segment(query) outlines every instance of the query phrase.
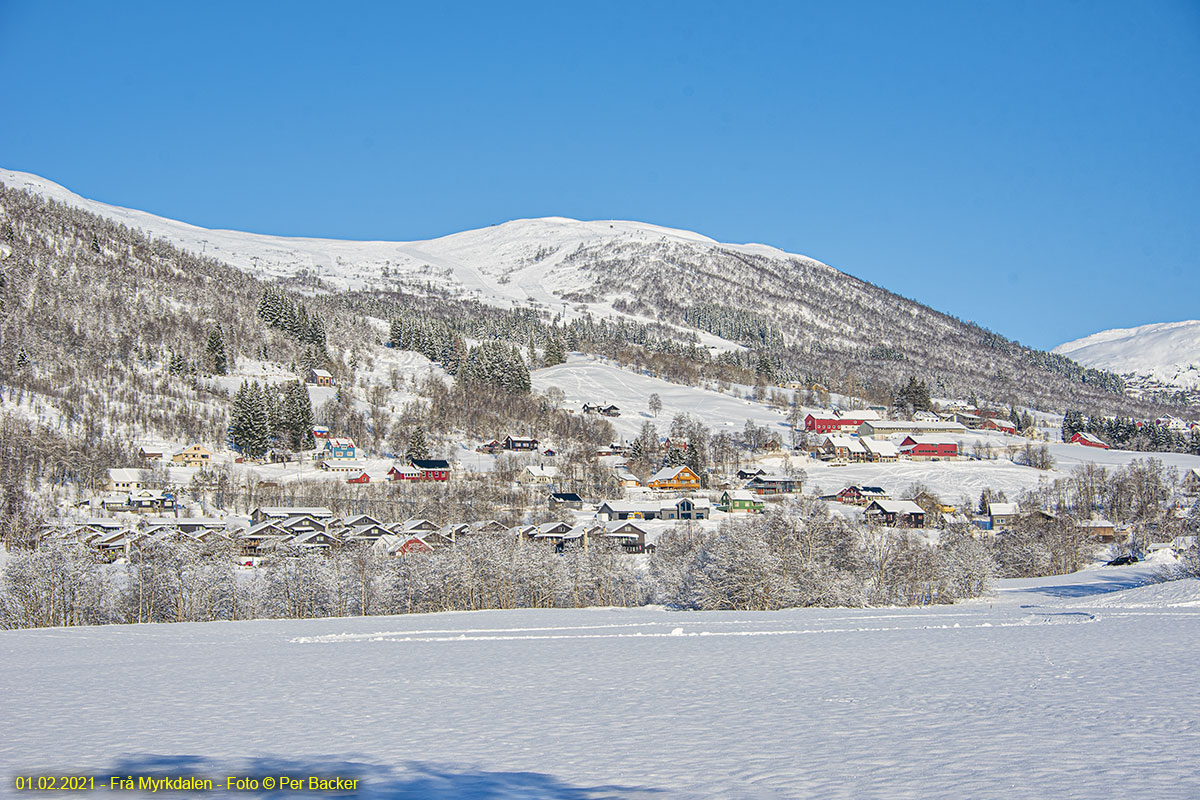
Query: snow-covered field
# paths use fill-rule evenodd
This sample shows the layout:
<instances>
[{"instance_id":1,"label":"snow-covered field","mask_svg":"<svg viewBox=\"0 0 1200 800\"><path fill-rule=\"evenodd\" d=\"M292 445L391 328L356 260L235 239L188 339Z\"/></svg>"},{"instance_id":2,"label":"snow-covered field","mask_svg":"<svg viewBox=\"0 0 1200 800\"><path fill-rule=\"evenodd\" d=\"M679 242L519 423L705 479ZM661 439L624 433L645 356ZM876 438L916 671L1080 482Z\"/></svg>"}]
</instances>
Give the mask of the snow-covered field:
<instances>
[{"instance_id":1,"label":"snow-covered field","mask_svg":"<svg viewBox=\"0 0 1200 800\"><path fill-rule=\"evenodd\" d=\"M645 421L653 422L663 437L668 433L672 418L679 413L685 413L702 420L714 432L741 433L747 419L768 428L783 441L788 441L789 430L784 412L744 398L705 389L673 383L626 369L594 357L572 354L567 363L534 371L530 376L534 391L543 392L552 387L562 389L565 399L564 406L578 412L583 403L614 404L620 408L620 417L608 418L618 435L628 440L636 437ZM648 397L657 392L662 402L662 409L656 418L648 409Z\"/></svg>"},{"instance_id":2,"label":"snow-covered field","mask_svg":"<svg viewBox=\"0 0 1200 800\"><path fill-rule=\"evenodd\" d=\"M10 793L14 774L358 775L364 782L358 796L500 798L756 797L819 798L1193 798L1199 796L1196 636L1200 634L1200 581L1138 588L1148 568L1097 568L1059 578L1006 582L993 598L947 607L916 609L802 610L768 613L687 613L658 609L483 612L400 617L113 627L0 633L0 683L6 734L0 738L0 776Z\"/></svg>"},{"instance_id":3,"label":"snow-covered field","mask_svg":"<svg viewBox=\"0 0 1200 800\"><path fill-rule=\"evenodd\" d=\"M922 484L937 494L945 502L956 503L963 498L970 498L972 505L984 488L1001 491L1014 499L1023 491L1035 488L1040 482L1069 477L1072 470L1083 463L1096 463L1111 469L1123 467L1139 459L1153 458L1181 472L1200 467L1200 457L1184 454L1105 450L1061 443L1048 444L1055 465L1053 469L1044 471L1017 464L1002 455L1005 445L1023 446L1025 440L997 433L973 432L967 435L950 437L962 443L964 452L970 452L976 440L995 448L1000 454L996 460L965 460L932 462L904 461L888 463L854 463L842 466L834 466L804 457L792 458L792 465L804 469L808 477L805 492L815 488L821 494L836 492L848 485L877 485L892 493L902 493L915 484ZM767 466L780 463L778 459L762 459Z\"/></svg>"}]
</instances>

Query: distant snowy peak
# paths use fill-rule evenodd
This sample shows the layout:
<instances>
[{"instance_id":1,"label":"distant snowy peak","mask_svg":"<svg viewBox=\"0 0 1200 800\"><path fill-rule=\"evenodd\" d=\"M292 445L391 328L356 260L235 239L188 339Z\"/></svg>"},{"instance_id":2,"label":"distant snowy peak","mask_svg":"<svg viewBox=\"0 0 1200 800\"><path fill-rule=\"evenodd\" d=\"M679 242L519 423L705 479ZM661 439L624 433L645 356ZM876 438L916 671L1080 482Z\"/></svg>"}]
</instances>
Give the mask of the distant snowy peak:
<instances>
[{"instance_id":1,"label":"distant snowy peak","mask_svg":"<svg viewBox=\"0 0 1200 800\"><path fill-rule=\"evenodd\" d=\"M282 237L204 228L143 212L89 200L37 175L0 169L0 182L111 219L192 252L207 255L257 276L284 278L312 275L334 290L434 287L500 307L533 304L559 308L567 302L563 295L573 295L596 284L596 277L581 259L570 260L571 253L602 248L670 246L716 250L818 263L762 244L725 245L698 233L645 223L618 220L580 221L562 217L522 219L424 241L394 242ZM602 297L594 312L612 313Z\"/></svg>"},{"instance_id":2,"label":"distant snowy peak","mask_svg":"<svg viewBox=\"0 0 1200 800\"><path fill-rule=\"evenodd\" d=\"M1182 388L1200 388L1200 320L1150 324L1132 328L1107 330L1055 347L1053 352L1067 356L1082 364L1124 374L1144 376L1165 384Z\"/></svg>"}]
</instances>

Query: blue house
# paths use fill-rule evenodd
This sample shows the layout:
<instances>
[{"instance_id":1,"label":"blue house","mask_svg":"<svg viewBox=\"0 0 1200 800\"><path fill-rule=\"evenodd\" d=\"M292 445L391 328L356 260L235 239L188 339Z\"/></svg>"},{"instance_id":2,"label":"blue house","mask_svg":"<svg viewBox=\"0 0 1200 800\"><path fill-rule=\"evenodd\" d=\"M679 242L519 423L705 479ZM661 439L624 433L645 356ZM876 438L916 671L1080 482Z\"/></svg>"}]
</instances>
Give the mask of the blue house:
<instances>
[{"instance_id":1,"label":"blue house","mask_svg":"<svg viewBox=\"0 0 1200 800\"><path fill-rule=\"evenodd\" d=\"M354 459L356 456L356 449L353 440L345 437L331 437L325 440L324 447L321 452L321 457L327 459Z\"/></svg>"}]
</instances>

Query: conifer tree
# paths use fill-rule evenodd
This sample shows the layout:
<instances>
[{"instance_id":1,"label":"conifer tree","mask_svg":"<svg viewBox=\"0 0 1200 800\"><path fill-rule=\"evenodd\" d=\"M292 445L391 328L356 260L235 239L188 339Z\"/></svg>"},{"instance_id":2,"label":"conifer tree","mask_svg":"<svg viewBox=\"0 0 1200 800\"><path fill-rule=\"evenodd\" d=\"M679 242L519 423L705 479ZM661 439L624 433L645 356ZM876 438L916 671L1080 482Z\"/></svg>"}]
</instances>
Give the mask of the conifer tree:
<instances>
[{"instance_id":1,"label":"conifer tree","mask_svg":"<svg viewBox=\"0 0 1200 800\"><path fill-rule=\"evenodd\" d=\"M227 359L221 326L218 323L210 333L207 343L206 352L213 375L227 375Z\"/></svg>"},{"instance_id":2,"label":"conifer tree","mask_svg":"<svg viewBox=\"0 0 1200 800\"><path fill-rule=\"evenodd\" d=\"M246 445L246 454L254 458L259 458L269 449L270 441L271 422L266 391L255 381L250 386L247 402L249 418L248 428L250 435Z\"/></svg>"},{"instance_id":3,"label":"conifer tree","mask_svg":"<svg viewBox=\"0 0 1200 800\"><path fill-rule=\"evenodd\" d=\"M552 366L564 363L566 359L564 348L562 342L556 336L552 336L548 341L544 353L544 358L546 366Z\"/></svg>"},{"instance_id":4,"label":"conifer tree","mask_svg":"<svg viewBox=\"0 0 1200 800\"><path fill-rule=\"evenodd\" d=\"M307 450L315 447L315 439L312 432L312 424L313 416L310 397L304 384L294 380L286 389L283 410L288 439L292 448L298 450Z\"/></svg>"},{"instance_id":5,"label":"conifer tree","mask_svg":"<svg viewBox=\"0 0 1200 800\"><path fill-rule=\"evenodd\" d=\"M406 456L411 459L427 459L429 456L429 448L425 433L422 428L418 427L413 430L408 440Z\"/></svg>"}]
</instances>

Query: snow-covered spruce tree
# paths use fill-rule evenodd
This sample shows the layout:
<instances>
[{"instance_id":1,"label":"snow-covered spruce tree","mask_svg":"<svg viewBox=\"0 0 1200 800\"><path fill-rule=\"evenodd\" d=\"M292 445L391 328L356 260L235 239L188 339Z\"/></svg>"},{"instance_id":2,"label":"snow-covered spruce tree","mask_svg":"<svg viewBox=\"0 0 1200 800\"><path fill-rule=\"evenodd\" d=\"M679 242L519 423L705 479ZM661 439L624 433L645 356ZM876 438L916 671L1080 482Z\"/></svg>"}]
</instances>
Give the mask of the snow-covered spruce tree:
<instances>
[{"instance_id":1,"label":"snow-covered spruce tree","mask_svg":"<svg viewBox=\"0 0 1200 800\"><path fill-rule=\"evenodd\" d=\"M306 386L298 381L293 381L286 386L283 407L283 413L288 434L289 445L295 450L306 450L315 448L315 441L312 430L313 424L313 413L310 397Z\"/></svg>"},{"instance_id":2,"label":"snow-covered spruce tree","mask_svg":"<svg viewBox=\"0 0 1200 800\"><path fill-rule=\"evenodd\" d=\"M207 342L206 351L209 367L215 375L226 375L228 371L227 358L222 330L219 324L212 329Z\"/></svg>"},{"instance_id":3,"label":"snow-covered spruce tree","mask_svg":"<svg viewBox=\"0 0 1200 800\"><path fill-rule=\"evenodd\" d=\"M271 424L267 402L261 386L256 382L244 381L233 397L229 435L231 445L245 456L252 458L260 458L270 448Z\"/></svg>"},{"instance_id":4,"label":"snow-covered spruce tree","mask_svg":"<svg viewBox=\"0 0 1200 800\"><path fill-rule=\"evenodd\" d=\"M429 445L423 428L418 427L413 429L407 442L406 453L407 457L411 459L425 459L429 458Z\"/></svg>"},{"instance_id":5,"label":"snow-covered spruce tree","mask_svg":"<svg viewBox=\"0 0 1200 800\"><path fill-rule=\"evenodd\" d=\"M552 336L547 341L544 352L544 362L546 366L553 366L564 363L566 360L565 350L562 342L557 336Z\"/></svg>"},{"instance_id":6,"label":"snow-covered spruce tree","mask_svg":"<svg viewBox=\"0 0 1200 800\"><path fill-rule=\"evenodd\" d=\"M463 366L459 371L458 378L464 385L498 389L512 393L527 394L531 387L529 371L518 348L498 341L489 341L471 349Z\"/></svg>"},{"instance_id":7,"label":"snow-covered spruce tree","mask_svg":"<svg viewBox=\"0 0 1200 800\"><path fill-rule=\"evenodd\" d=\"M250 395L252 400L249 404L251 415L252 424L250 428L252 435L247 445L248 449L247 454L255 458L261 457L270 447L272 428L271 410L266 388L255 382L251 384Z\"/></svg>"}]
</instances>

